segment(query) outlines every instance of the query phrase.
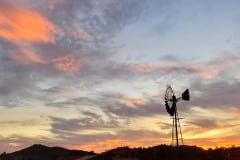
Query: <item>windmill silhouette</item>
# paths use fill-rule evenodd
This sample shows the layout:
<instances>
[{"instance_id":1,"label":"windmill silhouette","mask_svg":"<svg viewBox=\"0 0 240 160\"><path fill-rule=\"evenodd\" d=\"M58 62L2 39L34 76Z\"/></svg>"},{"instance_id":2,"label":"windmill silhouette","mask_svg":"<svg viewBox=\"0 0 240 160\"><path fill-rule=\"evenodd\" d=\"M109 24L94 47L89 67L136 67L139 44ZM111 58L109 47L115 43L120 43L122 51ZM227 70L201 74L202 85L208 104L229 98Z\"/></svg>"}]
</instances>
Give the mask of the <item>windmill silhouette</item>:
<instances>
[{"instance_id":1,"label":"windmill silhouette","mask_svg":"<svg viewBox=\"0 0 240 160\"><path fill-rule=\"evenodd\" d=\"M183 100L190 101L189 90L187 89L183 92L181 97L177 98L176 97L173 90L171 86L169 85L166 90L165 97L165 106L167 111L172 118L173 116L172 129L172 145L178 147L179 145L179 141L180 139L183 145L183 140L181 128L180 123L180 119L182 119L178 117L177 104L177 103L179 100ZM179 139L179 131L181 136Z\"/></svg>"}]
</instances>

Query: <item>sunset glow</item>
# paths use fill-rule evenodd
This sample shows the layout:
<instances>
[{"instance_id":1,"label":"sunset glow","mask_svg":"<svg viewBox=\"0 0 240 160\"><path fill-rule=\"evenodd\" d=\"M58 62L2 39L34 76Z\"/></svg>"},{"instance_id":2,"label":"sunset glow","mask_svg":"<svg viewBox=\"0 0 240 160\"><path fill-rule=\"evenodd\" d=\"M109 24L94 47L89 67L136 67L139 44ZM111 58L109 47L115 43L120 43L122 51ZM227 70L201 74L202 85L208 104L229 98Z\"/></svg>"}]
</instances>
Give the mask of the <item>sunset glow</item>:
<instances>
[{"instance_id":1,"label":"sunset glow","mask_svg":"<svg viewBox=\"0 0 240 160\"><path fill-rule=\"evenodd\" d=\"M49 146L59 146L68 148L99 152L122 146L137 147L146 147L164 144L170 145L172 140L172 119L166 111L164 101L166 86L171 84L178 98L187 87L190 92L190 101L179 101L177 105L181 122L184 144L199 146L206 148L240 146L240 99L240 57L239 24L240 17L239 2L235 0L210 1L154 0L145 1L141 0L126 0L114 1L104 0L100 2L92 0L78 0L74 1L58 0L51 1L25 0L0 0L0 96L0 152L12 152L34 144L41 144Z\"/></svg>"}]
</instances>

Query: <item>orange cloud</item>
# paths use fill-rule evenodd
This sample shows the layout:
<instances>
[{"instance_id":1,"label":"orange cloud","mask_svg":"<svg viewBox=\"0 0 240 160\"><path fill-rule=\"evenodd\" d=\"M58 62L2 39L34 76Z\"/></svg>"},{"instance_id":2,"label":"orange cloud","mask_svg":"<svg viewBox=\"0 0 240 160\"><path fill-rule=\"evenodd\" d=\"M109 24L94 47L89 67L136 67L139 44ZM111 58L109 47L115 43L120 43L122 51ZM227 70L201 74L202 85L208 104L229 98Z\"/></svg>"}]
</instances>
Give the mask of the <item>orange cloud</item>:
<instances>
[{"instance_id":1,"label":"orange cloud","mask_svg":"<svg viewBox=\"0 0 240 160\"><path fill-rule=\"evenodd\" d=\"M135 105L144 105L145 103L143 100L135 98L124 98L123 101L130 104Z\"/></svg>"},{"instance_id":2,"label":"orange cloud","mask_svg":"<svg viewBox=\"0 0 240 160\"><path fill-rule=\"evenodd\" d=\"M12 60L25 64L36 63L41 64L45 64L46 62L43 58L38 55L34 53L29 50L21 48L21 49L18 50L20 51L14 51L9 54L9 56Z\"/></svg>"},{"instance_id":3,"label":"orange cloud","mask_svg":"<svg viewBox=\"0 0 240 160\"><path fill-rule=\"evenodd\" d=\"M172 67L166 66L165 67L153 66L141 64L136 64L131 66L132 69L137 71L140 72L154 72L152 71L159 72L166 72L171 71Z\"/></svg>"},{"instance_id":4,"label":"orange cloud","mask_svg":"<svg viewBox=\"0 0 240 160\"><path fill-rule=\"evenodd\" d=\"M206 71L208 70L205 71L204 70L200 71L197 75L200 75L198 76L202 77L206 79L210 79L214 77L216 73L210 72L212 71Z\"/></svg>"},{"instance_id":5,"label":"orange cloud","mask_svg":"<svg viewBox=\"0 0 240 160\"><path fill-rule=\"evenodd\" d=\"M22 8L18 8L13 6L4 6L0 7L0 37L1 37L7 40L14 41L23 41L44 42L50 42L54 41L52 35L54 33L59 33L57 27L53 24L46 18L41 15L37 12L32 10Z\"/></svg>"}]
</instances>

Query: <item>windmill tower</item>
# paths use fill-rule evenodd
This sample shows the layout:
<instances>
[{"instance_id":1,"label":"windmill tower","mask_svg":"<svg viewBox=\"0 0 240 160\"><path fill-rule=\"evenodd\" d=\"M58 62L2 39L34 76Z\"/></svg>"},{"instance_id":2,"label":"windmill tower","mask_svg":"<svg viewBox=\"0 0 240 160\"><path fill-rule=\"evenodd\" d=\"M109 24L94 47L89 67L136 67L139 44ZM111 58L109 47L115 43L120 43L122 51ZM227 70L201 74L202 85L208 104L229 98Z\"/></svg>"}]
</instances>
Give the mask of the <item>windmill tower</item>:
<instances>
[{"instance_id":1,"label":"windmill tower","mask_svg":"<svg viewBox=\"0 0 240 160\"><path fill-rule=\"evenodd\" d=\"M183 140L181 128L180 123L180 119L182 119L178 117L177 102L180 100L184 100L188 101L190 100L189 91L188 89L183 92L181 97L177 98L175 95L173 90L171 86L167 86L166 92L165 95L165 103L166 109L169 114L172 118L173 119L172 126L172 145L177 147L179 146L179 142L180 140L183 146ZM179 134L180 132L180 136L179 138Z\"/></svg>"}]
</instances>

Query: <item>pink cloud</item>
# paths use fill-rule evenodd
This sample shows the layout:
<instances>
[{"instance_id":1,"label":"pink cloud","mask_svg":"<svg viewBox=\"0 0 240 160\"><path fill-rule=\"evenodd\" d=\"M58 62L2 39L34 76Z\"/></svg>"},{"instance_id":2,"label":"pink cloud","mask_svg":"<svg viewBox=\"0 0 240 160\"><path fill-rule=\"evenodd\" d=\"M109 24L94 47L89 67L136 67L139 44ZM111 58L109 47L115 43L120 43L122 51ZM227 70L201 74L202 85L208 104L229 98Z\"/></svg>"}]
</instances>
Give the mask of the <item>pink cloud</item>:
<instances>
[{"instance_id":1,"label":"pink cloud","mask_svg":"<svg viewBox=\"0 0 240 160\"><path fill-rule=\"evenodd\" d=\"M46 64L46 61L40 56L34 53L29 50L21 48L21 49L13 51L9 54L9 58L10 58L15 61L25 64L35 63L42 64Z\"/></svg>"},{"instance_id":2,"label":"pink cloud","mask_svg":"<svg viewBox=\"0 0 240 160\"><path fill-rule=\"evenodd\" d=\"M77 73L79 70L80 72L81 66L77 61L75 57L71 55L66 55L66 56L54 58L52 61L55 67L58 69L67 73Z\"/></svg>"},{"instance_id":3,"label":"pink cloud","mask_svg":"<svg viewBox=\"0 0 240 160\"><path fill-rule=\"evenodd\" d=\"M170 65L162 66L153 66L142 64L144 65L138 64L136 64L131 66L132 70L139 72L148 73L152 72L165 73L178 72L182 72L190 74L194 74L204 78L211 78L213 76L211 72L202 68L196 67L192 65L178 66L168 66Z\"/></svg>"},{"instance_id":4,"label":"pink cloud","mask_svg":"<svg viewBox=\"0 0 240 160\"><path fill-rule=\"evenodd\" d=\"M11 51L9 54L9 58L12 59L12 60L22 64L40 64L45 65L43 64L48 64L53 67L63 72L73 74L79 72L84 64L86 63L86 60L84 58L80 60L78 60L75 56L71 55L67 55L55 58L49 59L49 60L35 53L30 50L24 48L20 48L17 50Z\"/></svg>"},{"instance_id":5,"label":"pink cloud","mask_svg":"<svg viewBox=\"0 0 240 160\"><path fill-rule=\"evenodd\" d=\"M79 28L75 28L71 30L71 32L70 30L68 34L77 39L86 39L90 38L90 35L84 30Z\"/></svg>"},{"instance_id":6,"label":"pink cloud","mask_svg":"<svg viewBox=\"0 0 240 160\"><path fill-rule=\"evenodd\" d=\"M130 69L137 72L145 73L149 73L154 72L166 74L167 73L177 72L191 74L199 76L203 78L210 79L217 75L219 72L223 71L236 64L239 60L238 58L231 57L228 57L224 58L218 58L218 59L203 63L197 64L174 65L167 65L157 66L142 64L135 64L130 66Z\"/></svg>"},{"instance_id":7,"label":"pink cloud","mask_svg":"<svg viewBox=\"0 0 240 160\"><path fill-rule=\"evenodd\" d=\"M219 58L215 60L208 62L207 65L212 66L210 67L215 68L219 70L223 70L232 66L236 63L238 63L236 62L240 59L237 57L223 57Z\"/></svg>"}]
</instances>

